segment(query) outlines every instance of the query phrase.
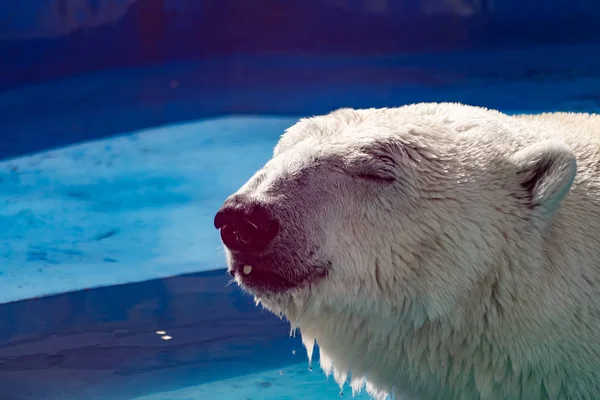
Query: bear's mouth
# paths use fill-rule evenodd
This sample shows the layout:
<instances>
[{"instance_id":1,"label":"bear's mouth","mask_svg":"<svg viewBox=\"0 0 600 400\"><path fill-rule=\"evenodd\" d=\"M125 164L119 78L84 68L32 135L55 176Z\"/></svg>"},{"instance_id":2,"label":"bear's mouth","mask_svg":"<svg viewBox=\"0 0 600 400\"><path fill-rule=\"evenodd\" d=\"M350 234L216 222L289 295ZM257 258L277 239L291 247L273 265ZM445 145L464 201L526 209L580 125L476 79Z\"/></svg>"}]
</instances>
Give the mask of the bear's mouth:
<instances>
[{"instance_id":1,"label":"bear's mouth","mask_svg":"<svg viewBox=\"0 0 600 400\"><path fill-rule=\"evenodd\" d=\"M327 267L310 267L306 273L302 274L296 274L292 277L286 276L279 272L259 266L249 265L240 265L230 267L229 272L241 287L255 294L270 293L282 293L308 285L326 277L328 272Z\"/></svg>"}]
</instances>

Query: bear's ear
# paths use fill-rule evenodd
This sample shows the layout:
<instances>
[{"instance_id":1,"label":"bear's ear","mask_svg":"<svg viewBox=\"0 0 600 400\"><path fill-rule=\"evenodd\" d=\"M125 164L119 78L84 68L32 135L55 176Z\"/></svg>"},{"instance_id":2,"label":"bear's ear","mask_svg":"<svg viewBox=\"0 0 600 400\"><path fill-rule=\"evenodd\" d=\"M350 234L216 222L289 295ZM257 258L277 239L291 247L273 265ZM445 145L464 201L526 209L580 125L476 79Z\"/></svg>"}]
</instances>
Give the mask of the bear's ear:
<instances>
[{"instance_id":1,"label":"bear's ear","mask_svg":"<svg viewBox=\"0 0 600 400\"><path fill-rule=\"evenodd\" d=\"M531 209L538 209L546 215L554 213L559 207L561 202L568 193L574 181L577 169L577 162L576 157L572 150L563 143L555 140L548 140L527 147L514 154L512 158L517 168L517 174L521 188L526 191Z\"/></svg>"}]
</instances>

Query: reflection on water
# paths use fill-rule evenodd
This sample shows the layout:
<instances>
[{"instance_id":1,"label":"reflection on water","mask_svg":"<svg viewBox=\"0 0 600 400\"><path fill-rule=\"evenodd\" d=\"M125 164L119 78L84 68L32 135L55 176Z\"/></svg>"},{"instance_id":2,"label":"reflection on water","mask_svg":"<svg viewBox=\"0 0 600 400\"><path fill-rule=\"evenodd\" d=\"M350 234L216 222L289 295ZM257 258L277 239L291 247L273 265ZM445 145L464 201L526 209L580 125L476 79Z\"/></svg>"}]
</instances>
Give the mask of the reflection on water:
<instances>
[{"instance_id":1,"label":"reflection on water","mask_svg":"<svg viewBox=\"0 0 600 400\"><path fill-rule=\"evenodd\" d=\"M88 290L7 304L0 306L0 386L1 398L30 399L84 398L91 399L125 399L162 390L169 390L288 366L307 360L299 338L289 338L289 324L255 307L252 298L242 294L235 285L227 285L228 277L223 270L180 277Z\"/></svg>"}]
</instances>

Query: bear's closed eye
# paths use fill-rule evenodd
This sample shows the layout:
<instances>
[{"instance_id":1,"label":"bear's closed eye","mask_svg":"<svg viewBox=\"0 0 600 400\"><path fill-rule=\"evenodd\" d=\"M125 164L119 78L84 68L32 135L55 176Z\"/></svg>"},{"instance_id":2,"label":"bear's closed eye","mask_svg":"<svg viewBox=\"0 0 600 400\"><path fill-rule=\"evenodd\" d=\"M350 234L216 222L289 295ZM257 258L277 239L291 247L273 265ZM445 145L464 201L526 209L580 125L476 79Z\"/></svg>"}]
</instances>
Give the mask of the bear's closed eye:
<instances>
[{"instance_id":1,"label":"bear's closed eye","mask_svg":"<svg viewBox=\"0 0 600 400\"><path fill-rule=\"evenodd\" d=\"M383 173L381 174L365 172L363 173L358 173L354 175L360 179L375 183L384 184L390 184L395 182L396 178L388 174Z\"/></svg>"}]
</instances>

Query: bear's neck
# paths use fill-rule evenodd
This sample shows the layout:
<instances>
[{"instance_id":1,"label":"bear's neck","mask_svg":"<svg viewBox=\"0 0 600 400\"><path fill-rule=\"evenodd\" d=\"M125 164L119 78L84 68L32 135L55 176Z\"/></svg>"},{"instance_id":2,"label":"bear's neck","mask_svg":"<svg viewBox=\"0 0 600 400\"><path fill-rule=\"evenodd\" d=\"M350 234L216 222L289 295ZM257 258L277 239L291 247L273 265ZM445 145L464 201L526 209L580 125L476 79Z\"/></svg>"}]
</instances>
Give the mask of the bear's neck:
<instances>
[{"instance_id":1,"label":"bear's neck","mask_svg":"<svg viewBox=\"0 0 600 400\"><path fill-rule=\"evenodd\" d=\"M492 291L504 290L501 283L492 280L482 283L482 292L472 293L472 307L464 312L459 321L441 318L432 321L422 317L425 311L391 309L380 303L376 312L358 312L322 305L319 309L295 319L305 341L309 343L316 340L320 348L322 366L326 373L332 373L342 382L350 373L355 387L363 380L370 385L369 392L375 399L382 398L387 393L395 393L399 398L437 400L480 400L487 393L503 393L501 399L521 399L536 400L546 398L549 391L547 377L556 373L557 364L546 360L547 368L540 368L540 355L548 351L540 346L559 346L560 337L548 334L545 341L540 341L540 329L530 329L525 320L512 320L509 316L514 312L506 308L503 315L492 299L499 294ZM530 304L523 307L537 307L541 305ZM529 380L524 387L524 376Z\"/></svg>"},{"instance_id":2,"label":"bear's neck","mask_svg":"<svg viewBox=\"0 0 600 400\"><path fill-rule=\"evenodd\" d=\"M318 320L313 317L297 320L304 341L310 343L314 339L319 344L321 364L326 374L334 374L336 380L343 379L351 373L353 386L359 386L362 380L369 384L368 390L375 399L383 399L385 394L395 393L400 398L437 400L468 399L478 399L473 376L469 371L475 366L470 358L458 356L468 348L469 353L477 353L481 345L478 340L450 331L438 323L427 322L415 327L408 318L397 316L395 320L383 320L378 316L389 312L368 316L358 316L328 309L320 311Z\"/></svg>"}]
</instances>

